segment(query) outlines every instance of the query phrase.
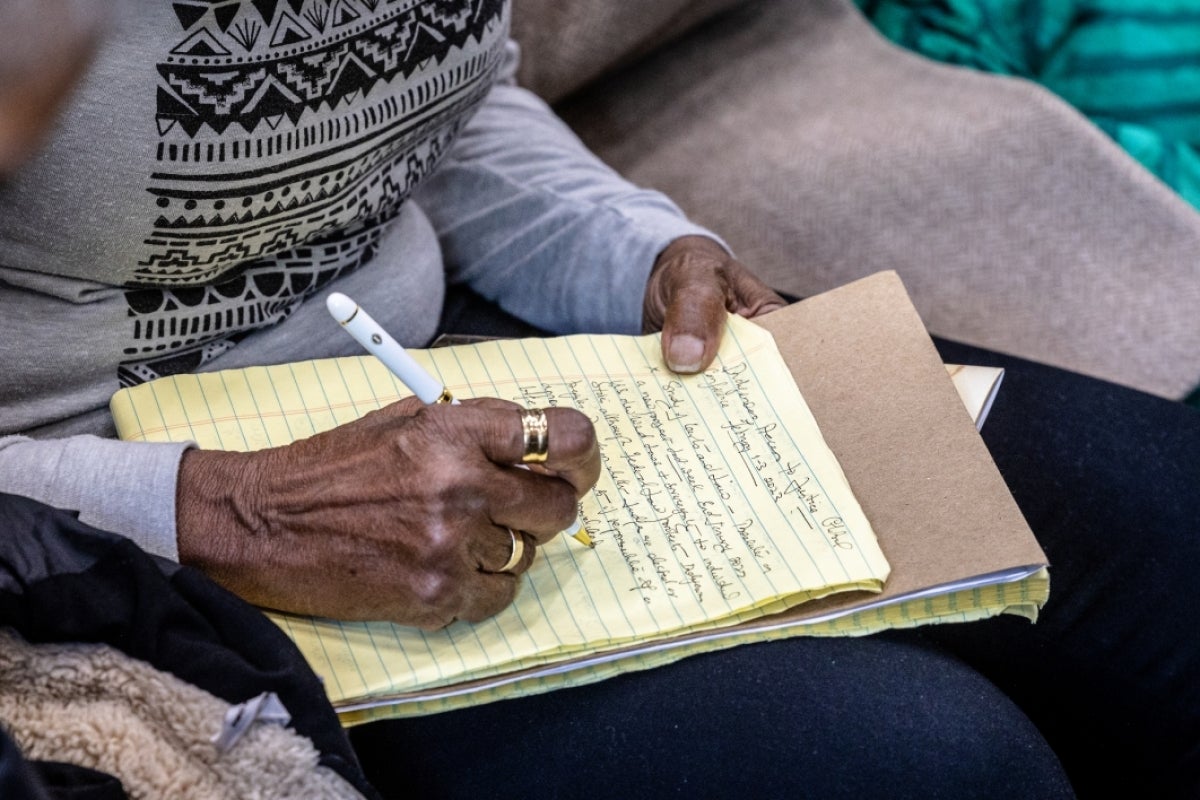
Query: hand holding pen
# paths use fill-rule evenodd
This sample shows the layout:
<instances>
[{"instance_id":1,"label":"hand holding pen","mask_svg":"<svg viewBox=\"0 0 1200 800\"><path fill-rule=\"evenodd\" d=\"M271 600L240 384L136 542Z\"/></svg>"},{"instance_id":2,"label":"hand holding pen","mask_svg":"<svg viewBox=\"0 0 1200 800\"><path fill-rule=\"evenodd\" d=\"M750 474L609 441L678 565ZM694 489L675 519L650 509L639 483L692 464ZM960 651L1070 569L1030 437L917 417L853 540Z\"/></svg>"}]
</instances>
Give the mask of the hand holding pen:
<instances>
[{"instance_id":1,"label":"hand holding pen","mask_svg":"<svg viewBox=\"0 0 1200 800\"><path fill-rule=\"evenodd\" d=\"M327 298L327 307L331 315L345 330L369 352L377 357L391 372L423 402L429 404L459 404L446 387L425 370L364 310L345 294L334 292ZM549 426L545 409L526 409L521 414L522 436L524 448L520 466L535 464L541 465L547 460L549 447ZM584 545L593 546L581 520L577 517L565 531ZM520 560L523 548L522 539L512 530L512 551L509 562L514 564Z\"/></svg>"},{"instance_id":2,"label":"hand holding pen","mask_svg":"<svg viewBox=\"0 0 1200 800\"><path fill-rule=\"evenodd\" d=\"M286 445L248 452L190 449L182 456L177 493L177 537L180 561L200 568L231 590L257 605L296 613L347 619L387 620L434 630L457 620L477 621L498 613L513 601L523 572L532 565L538 547L559 534L576 517L579 498L593 486L601 470L595 431L587 416L569 407L545 409L548 451L543 473L515 468L528 450L520 405L496 398L464 399L461 405L427 403L411 396L332 429ZM514 540L522 542L514 565Z\"/></svg>"}]
</instances>

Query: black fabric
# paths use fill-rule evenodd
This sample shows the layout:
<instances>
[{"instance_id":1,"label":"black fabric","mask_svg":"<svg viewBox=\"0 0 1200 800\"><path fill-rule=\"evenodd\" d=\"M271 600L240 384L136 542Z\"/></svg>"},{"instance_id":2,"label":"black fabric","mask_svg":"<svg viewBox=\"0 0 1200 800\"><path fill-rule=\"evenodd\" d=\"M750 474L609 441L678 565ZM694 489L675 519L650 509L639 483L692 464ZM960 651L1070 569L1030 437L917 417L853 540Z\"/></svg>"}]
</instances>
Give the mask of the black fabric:
<instances>
[{"instance_id":1,"label":"black fabric","mask_svg":"<svg viewBox=\"0 0 1200 800\"><path fill-rule=\"evenodd\" d=\"M37 761L31 762L47 794L54 800L128 800L128 796L119 780L113 776L103 772L76 765L49 761Z\"/></svg>"},{"instance_id":2,"label":"black fabric","mask_svg":"<svg viewBox=\"0 0 1200 800\"><path fill-rule=\"evenodd\" d=\"M967 800L1004 797L1049 800L1074 796L1057 758L1030 721L1002 692L957 658L899 633L860 638L800 638L741 646L581 687L415 719L377 722L350 731L371 780L387 798L590 798L594 800L663 797L933 800Z\"/></svg>"},{"instance_id":3,"label":"black fabric","mask_svg":"<svg viewBox=\"0 0 1200 800\"><path fill-rule=\"evenodd\" d=\"M522 338L548 335L547 331L534 326L510 314L484 298L465 285L458 284L448 286L438 330L444 334L502 338Z\"/></svg>"},{"instance_id":4,"label":"black fabric","mask_svg":"<svg viewBox=\"0 0 1200 800\"><path fill-rule=\"evenodd\" d=\"M0 798L7 800L52 800L32 765L24 759L16 745L0 727Z\"/></svg>"},{"instance_id":5,"label":"black fabric","mask_svg":"<svg viewBox=\"0 0 1200 800\"><path fill-rule=\"evenodd\" d=\"M0 800L127 800L128 796L119 780L103 772L80 766L50 761L27 761L11 738L0 727Z\"/></svg>"},{"instance_id":6,"label":"black fabric","mask_svg":"<svg viewBox=\"0 0 1200 800\"><path fill-rule=\"evenodd\" d=\"M74 515L22 498L0 494L0 623L16 630L27 642L102 642L232 703L240 703L268 690L277 693L293 717L292 728L315 743L322 764L336 771L367 796L374 796L320 683L290 639L256 609L211 582L198 571L149 556L125 538L96 530L78 521Z\"/></svg>"},{"instance_id":7,"label":"black fabric","mask_svg":"<svg viewBox=\"0 0 1200 800\"><path fill-rule=\"evenodd\" d=\"M937 342L946 362L1003 366L1007 373L981 435L1051 563L1051 599L1036 627L1006 617L971 625L928 628L923 635L971 663L1025 708L1064 762L1082 796L1200 798L1200 594L1196 590L1200 564L1200 410L1080 375L954 343Z\"/></svg>"}]
</instances>

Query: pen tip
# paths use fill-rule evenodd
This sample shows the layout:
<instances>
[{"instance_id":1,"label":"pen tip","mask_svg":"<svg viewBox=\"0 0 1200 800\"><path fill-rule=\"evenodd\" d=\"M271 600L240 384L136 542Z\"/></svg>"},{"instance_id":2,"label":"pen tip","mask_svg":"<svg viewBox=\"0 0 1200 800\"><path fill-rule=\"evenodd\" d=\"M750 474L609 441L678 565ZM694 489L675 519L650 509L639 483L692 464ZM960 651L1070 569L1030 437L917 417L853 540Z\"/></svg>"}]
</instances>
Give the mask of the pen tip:
<instances>
[{"instance_id":1,"label":"pen tip","mask_svg":"<svg viewBox=\"0 0 1200 800\"><path fill-rule=\"evenodd\" d=\"M580 530L572 534L575 539L586 546L593 549L595 548L595 544L585 529L580 528Z\"/></svg>"}]
</instances>

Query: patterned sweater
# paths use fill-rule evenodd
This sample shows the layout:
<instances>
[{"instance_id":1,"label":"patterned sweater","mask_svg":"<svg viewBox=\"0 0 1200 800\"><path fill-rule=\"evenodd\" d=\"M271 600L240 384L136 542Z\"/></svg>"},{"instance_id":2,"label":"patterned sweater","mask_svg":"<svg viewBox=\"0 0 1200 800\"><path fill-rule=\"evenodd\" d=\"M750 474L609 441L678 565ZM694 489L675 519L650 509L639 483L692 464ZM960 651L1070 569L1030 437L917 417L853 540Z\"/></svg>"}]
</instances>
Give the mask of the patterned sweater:
<instances>
[{"instance_id":1,"label":"patterned sweater","mask_svg":"<svg viewBox=\"0 0 1200 800\"><path fill-rule=\"evenodd\" d=\"M509 8L503 0L123 0L112 31L43 153L0 190L0 436L0 489L82 512L84 521L131 536L150 551L174 557L174 489L182 447L114 442L106 404L114 390L167 374L353 353L356 345L333 328L322 299L335 288L357 297L408 346L420 346L434 336L447 280L465 283L516 315L551 331L637 331L645 280L656 255L672 238L698 232L664 196L629 185L593 158L539 100L512 84L517 51L507 38Z\"/></svg>"}]
</instances>

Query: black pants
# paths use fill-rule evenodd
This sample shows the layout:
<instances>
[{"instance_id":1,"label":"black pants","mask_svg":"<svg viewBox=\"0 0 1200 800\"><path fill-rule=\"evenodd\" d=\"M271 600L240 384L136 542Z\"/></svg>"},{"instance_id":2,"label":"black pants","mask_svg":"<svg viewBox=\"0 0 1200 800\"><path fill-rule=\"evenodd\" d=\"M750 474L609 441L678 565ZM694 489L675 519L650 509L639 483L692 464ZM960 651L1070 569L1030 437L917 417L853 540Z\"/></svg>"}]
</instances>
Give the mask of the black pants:
<instances>
[{"instance_id":1,"label":"black pants","mask_svg":"<svg viewBox=\"0 0 1200 800\"><path fill-rule=\"evenodd\" d=\"M937 342L946 362L1003 366L1008 371L982 436L1051 562L1051 597L1037 625L1009 617L849 639L803 638L744 646L588 686L417 719L377 723L350 731L370 779L387 797L697 797L926 798L1021 797L1200 797L1200 427L1200 411L1089 378L954 343ZM493 320L478 332L505 333ZM463 332L471 325L451 319L448 324ZM460 302L451 311L476 313Z\"/></svg>"}]
</instances>

